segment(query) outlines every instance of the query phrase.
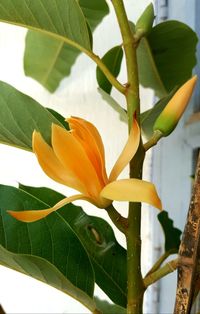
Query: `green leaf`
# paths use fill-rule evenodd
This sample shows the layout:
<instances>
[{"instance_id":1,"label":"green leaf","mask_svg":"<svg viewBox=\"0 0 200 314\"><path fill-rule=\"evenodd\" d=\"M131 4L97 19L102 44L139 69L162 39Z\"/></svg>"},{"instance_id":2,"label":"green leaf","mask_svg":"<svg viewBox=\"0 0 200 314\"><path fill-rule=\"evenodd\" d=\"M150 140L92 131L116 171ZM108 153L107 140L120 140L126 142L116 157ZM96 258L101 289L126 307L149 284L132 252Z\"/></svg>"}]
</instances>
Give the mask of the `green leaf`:
<instances>
[{"instance_id":1,"label":"green leaf","mask_svg":"<svg viewBox=\"0 0 200 314\"><path fill-rule=\"evenodd\" d=\"M0 209L1 213L0 220L0 243L6 250L16 254L20 254L20 261L24 260L22 255L29 255L39 257L46 260L57 268L67 279L74 286L85 292L88 296L93 297L94 281L94 275L92 266L87 254L83 246L75 233L69 225L58 212L56 212L46 218L34 223L24 223L17 220L10 216L7 212L7 210L39 209L48 208L49 206L41 200L40 200L20 189L8 186L0 185ZM53 280L57 281L58 288L62 288L57 277L56 272L49 272L49 276L45 279L41 273L41 279ZM4 258L0 253L0 262L4 264ZM32 275L34 275L34 261L33 263L32 268ZM23 267L22 271L27 270ZM37 263L37 259L35 267L37 268ZM30 257L30 263L32 260Z\"/></svg>"},{"instance_id":2,"label":"green leaf","mask_svg":"<svg viewBox=\"0 0 200 314\"><path fill-rule=\"evenodd\" d=\"M84 292L72 284L54 265L50 263L45 259L35 256L27 254L19 254L13 253L7 250L2 246L0 244L0 263L4 266L15 270L25 274L45 283L69 295L75 299L80 302L93 312L97 308L92 298L90 297Z\"/></svg>"},{"instance_id":3,"label":"green leaf","mask_svg":"<svg viewBox=\"0 0 200 314\"><path fill-rule=\"evenodd\" d=\"M153 127L156 120L165 107L173 96L177 90L177 88L174 88L169 95L163 98L156 103L153 108L141 113L140 118L140 119L142 130L147 139L151 138L153 134Z\"/></svg>"},{"instance_id":4,"label":"green leaf","mask_svg":"<svg viewBox=\"0 0 200 314\"><path fill-rule=\"evenodd\" d=\"M50 108L45 108L62 124L62 125L65 129L69 130L69 126L67 122L63 116L56 111Z\"/></svg>"},{"instance_id":5,"label":"green leaf","mask_svg":"<svg viewBox=\"0 0 200 314\"><path fill-rule=\"evenodd\" d=\"M182 233L178 228L174 227L173 222L173 220L169 218L168 213L165 211L163 211L157 215L159 221L163 229L165 237L165 250L166 252L171 251L174 253L178 252L179 247L180 243L180 237Z\"/></svg>"},{"instance_id":6,"label":"green leaf","mask_svg":"<svg viewBox=\"0 0 200 314\"><path fill-rule=\"evenodd\" d=\"M103 314L117 314L115 313L120 314L126 314L126 309L115 304L112 304L104 300L102 300L97 297L95 297L95 302L97 306L97 307L101 312Z\"/></svg>"},{"instance_id":7,"label":"green leaf","mask_svg":"<svg viewBox=\"0 0 200 314\"><path fill-rule=\"evenodd\" d=\"M114 76L117 77L120 71L122 59L123 57L123 51L121 46L116 46L111 49L103 56L102 60L103 62ZM110 94L112 87L111 83L108 80L102 72L98 66L96 72L97 81L99 85L99 87L107 93Z\"/></svg>"},{"instance_id":8,"label":"green leaf","mask_svg":"<svg viewBox=\"0 0 200 314\"><path fill-rule=\"evenodd\" d=\"M97 0L93 1L89 0L78 0L80 6L86 19L87 19L89 25L92 31L98 26L103 19L109 12L109 8L106 1L104 0Z\"/></svg>"},{"instance_id":9,"label":"green leaf","mask_svg":"<svg viewBox=\"0 0 200 314\"><path fill-rule=\"evenodd\" d=\"M189 26L181 22L175 21L166 21L155 26L147 37L142 39L137 50L140 83L145 87L149 87L155 90L156 94L161 98L167 95L174 87L174 86L181 85L191 77L193 67L195 66L196 62L195 51L196 53L197 35Z\"/></svg>"},{"instance_id":10,"label":"green leaf","mask_svg":"<svg viewBox=\"0 0 200 314\"><path fill-rule=\"evenodd\" d=\"M126 307L126 294L127 286L126 263L126 251L116 241L113 231L107 222L100 218L86 215L83 210L79 207L69 204L59 210L59 213L62 217L71 227L77 235L83 244L89 256L93 266L95 274L96 282L99 286L109 297L113 302L123 307ZM37 188L20 185L21 189L25 190L32 195L41 200L50 206L52 206L63 198L63 196L57 192L46 188Z\"/></svg>"},{"instance_id":11,"label":"green leaf","mask_svg":"<svg viewBox=\"0 0 200 314\"><path fill-rule=\"evenodd\" d=\"M113 98L108 94L100 88L98 88L98 91L103 99L105 100L107 104L111 106L119 115L119 119L123 122L128 123L128 119L126 111L118 104L114 98Z\"/></svg>"},{"instance_id":12,"label":"green leaf","mask_svg":"<svg viewBox=\"0 0 200 314\"><path fill-rule=\"evenodd\" d=\"M24 58L24 66L25 74L35 79L51 92L54 92L62 79L70 74L73 65L76 59L80 53L80 51L72 47L64 42L65 41L55 39L45 34L33 31L28 31L26 38L26 42ZM108 14L109 10L105 0L97 0L93 1L87 0L79 0L79 4L86 19L93 32L96 27L102 20L106 14ZM91 37L90 41L92 42L92 35L90 30L88 27L88 32Z\"/></svg>"},{"instance_id":13,"label":"green leaf","mask_svg":"<svg viewBox=\"0 0 200 314\"><path fill-rule=\"evenodd\" d=\"M0 20L4 22L10 23L25 27L45 33L47 33L57 39L66 40L67 42L76 43L86 49L90 50L91 46L90 41L88 30L87 22L77 1L71 0L58 0L48 1L48 6L46 0L36 0L32 1L28 0L0 0Z\"/></svg>"},{"instance_id":14,"label":"green leaf","mask_svg":"<svg viewBox=\"0 0 200 314\"><path fill-rule=\"evenodd\" d=\"M54 92L62 79L70 74L72 66L80 53L80 51L61 40L53 38L52 37L42 33L34 31L28 31L26 38L26 44L24 58L24 70L26 75L31 77L36 80L51 92Z\"/></svg>"},{"instance_id":15,"label":"green leaf","mask_svg":"<svg viewBox=\"0 0 200 314\"><path fill-rule=\"evenodd\" d=\"M32 150L32 134L35 129L40 132L46 141L50 144L51 142L51 127L52 123L56 124L61 125L61 124L51 113L30 97L20 92L13 87L4 82L0 82L0 109L1 113L0 118L0 142L6 144L14 146L28 150Z\"/></svg>"}]
</instances>

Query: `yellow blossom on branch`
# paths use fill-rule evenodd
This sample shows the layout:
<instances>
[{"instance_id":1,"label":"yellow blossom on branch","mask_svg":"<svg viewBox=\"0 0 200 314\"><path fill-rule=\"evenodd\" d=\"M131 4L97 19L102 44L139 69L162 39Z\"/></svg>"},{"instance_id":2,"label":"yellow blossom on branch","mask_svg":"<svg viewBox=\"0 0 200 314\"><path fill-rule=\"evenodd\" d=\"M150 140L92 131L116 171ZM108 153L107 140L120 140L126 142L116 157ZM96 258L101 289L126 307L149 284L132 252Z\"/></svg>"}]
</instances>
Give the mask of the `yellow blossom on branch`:
<instances>
[{"instance_id":1,"label":"yellow blossom on branch","mask_svg":"<svg viewBox=\"0 0 200 314\"><path fill-rule=\"evenodd\" d=\"M43 218L67 204L80 199L88 201L96 206L100 208L106 208L115 200L121 201L144 202L148 203L160 209L161 209L161 202L152 183L137 179L129 179L117 180L118 176L128 164L135 154L138 148L140 140L140 129L135 119L127 141L127 142L119 157L113 167L108 178L105 166L105 157L104 146L100 134L94 125L83 119L75 117L67 119L70 128L70 132L55 124L52 125L52 146L48 145L44 140L39 132L34 131L32 144L34 153L36 154L38 161L43 170L49 177L58 182L79 191L81 193L63 199L52 207L44 210L8 211L14 218L26 222L32 222Z\"/></svg>"}]
</instances>

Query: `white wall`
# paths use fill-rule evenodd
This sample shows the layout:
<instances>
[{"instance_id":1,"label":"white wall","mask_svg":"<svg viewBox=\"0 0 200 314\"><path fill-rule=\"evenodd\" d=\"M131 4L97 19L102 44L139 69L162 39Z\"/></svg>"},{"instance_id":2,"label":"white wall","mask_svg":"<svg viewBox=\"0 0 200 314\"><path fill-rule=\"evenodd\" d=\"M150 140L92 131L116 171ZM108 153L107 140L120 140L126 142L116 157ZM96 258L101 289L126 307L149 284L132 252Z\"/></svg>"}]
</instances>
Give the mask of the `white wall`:
<instances>
[{"instance_id":1,"label":"white wall","mask_svg":"<svg viewBox=\"0 0 200 314\"><path fill-rule=\"evenodd\" d=\"M123 146L127 136L127 128L125 124L119 121L118 116L102 99L97 92L97 86L95 78L95 66L86 56L81 56L73 68L72 75L68 78L64 79L56 92L52 95L32 79L24 76L23 69L23 59L24 39L26 30L18 27L8 25L0 23L0 80L7 82L17 88L21 91L31 96L45 106L54 108L65 116L74 115L83 117L91 121L97 126L101 133L105 144L107 161L107 169L109 170L115 161ZM64 312L69 313L88 312L82 307L75 301L63 294L38 282L20 274L2 267L0 270L0 301L8 313L53 313ZM17 185L18 182L29 185L47 186L52 187L66 194L69 191L64 187L56 184L45 175L37 164L35 156L30 153L12 148L4 145L0 145L0 183L4 184ZM95 32L94 41L94 46L95 52L101 56L114 45L121 43L119 32L117 32L116 22L112 9L110 14L98 28ZM135 0L124 0L126 6L129 18L135 21L139 14L150 1L146 0L139 1ZM145 210L146 214L144 219L143 228L144 246L146 250L144 254L145 262L145 268L151 265L151 261L148 257L149 238L148 229L149 231L148 211ZM141 100L143 108L151 105L152 101L152 92L142 89ZM117 236L121 244L124 245L124 238L117 232ZM125 82L125 74L123 70L120 76L121 82ZM126 205L116 205L124 212ZM122 100L120 96L115 92L114 94L120 102ZM92 205L89 211L90 214L94 213ZM148 177L148 165L146 168L146 177ZM102 215L107 219L106 214Z\"/></svg>"},{"instance_id":2,"label":"white wall","mask_svg":"<svg viewBox=\"0 0 200 314\"><path fill-rule=\"evenodd\" d=\"M153 179L158 187L164 208L168 211L170 216L174 221L174 225L182 230L183 230L186 220L188 208L190 200L191 189L192 159L193 149L191 139L188 135L188 128L185 127L185 124L193 110L193 101L191 101L190 105L175 131L168 137L161 140L154 150L153 157ZM157 304L157 312L161 314L169 313L173 313L175 299L177 275L176 271L161 280L155 288L160 292L156 294L159 299L159 304ZM196 10L195 9L196 3L200 0L168 0L168 20L178 20L188 24L191 28L195 29ZM160 228L156 223L153 230L154 236L154 255L155 259L161 252L163 248L163 237L159 237ZM160 3L163 1L158 1L158 5ZM173 256L169 258L173 260ZM195 143L198 145L199 141Z\"/></svg>"}]
</instances>

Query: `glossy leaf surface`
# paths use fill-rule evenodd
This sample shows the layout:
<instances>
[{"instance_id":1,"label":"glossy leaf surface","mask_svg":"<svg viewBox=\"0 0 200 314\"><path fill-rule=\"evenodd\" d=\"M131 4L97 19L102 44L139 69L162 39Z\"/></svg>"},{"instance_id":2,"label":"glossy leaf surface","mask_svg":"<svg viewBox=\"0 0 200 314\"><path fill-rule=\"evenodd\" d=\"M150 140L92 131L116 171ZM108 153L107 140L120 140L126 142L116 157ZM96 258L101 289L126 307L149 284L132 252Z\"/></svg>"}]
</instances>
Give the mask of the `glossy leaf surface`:
<instances>
[{"instance_id":1,"label":"glossy leaf surface","mask_svg":"<svg viewBox=\"0 0 200 314\"><path fill-rule=\"evenodd\" d=\"M101 312L103 314L117 314L115 313L120 314L126 314L126 309L115 304L112 304L104 300L98 299L100 298L95 297L95 302L97 306L97 307Z\"/></svg>"},{"instance_id":2,"label":"glossy leaf surface","mask_svg":"<svg viewBox=\"0 0 200 314\"><path fill-rule=\"evenodd\" d=\"M26 38L26 43L24 59L24 64L25 74L35 79L50 91L54 92L57 87L62 79L70 74L73 65L76 59L80 53L80 51L72 47L64 42L65 41L55 39L45 34L33 31L28 31ZM108 14L109 10L105 0L96 0L95 2L88 0L79 0L78 2L83 13L92 31L96 28L96 27L102 20L104 16Z\"/></svg>"},{"instance_id":3,"label":"glossy leaf surface","mask_svg":"<svg viewBox=\"0 0 200 314\"><path fill-rule=\"evenodd\" d=\"M32 150L32 134L35 129L38 130L49 144L51 143L51 124L53 123L61 125L58 119L52 115L49 111L40 105L40 104L30 97L18 91L18 90L4 82L0 82L0 113L1 111L0 120L0 142L6 144L14 146L28 150Z\"/></svg>"},{"instance_id":4,"label":"glossy leaf surface","mask_svg":"<svg viewBox=\"0 0 200 314\"><path fill-rule=\"evenodd\" d=\"M163 211L157 215L159 221L163 229L163 230L165 237L165 250L166 252L171 251L174 253L178 252L178 251L180 244L180 237L182 233L178 228L174 227L174 223L172 219L170 218L169 217L167 212L165 211Z\"/></svg>"},{"instance_id":5,"label":"glossy leaf surface","mask_svg":"<svg viewBox=\"0 0 200 314\"><path fill-rule=\"evenodd\" d=\"M110 226L107 222L100 218L86 215L81 207L76 206L72 204L69 204L59 210L59 213L62 217L71 227L80 239L88 253L94 269L96 282L100 287L110 298L113 302L124 307L126 306L126 251L117 242ZM57 202L63 198L62 195L52 190L45 188L39 188L29 187L21 185L21 189L25 189L29 193L40 199L52 207Z\"/></svg>"},{"instance_id":6,"label":"glossy leaf surface","mask_svg":"<svg viewBox=\"0 0 200 314\"><path fill-rule=\"evenodd\" d=\"M69 126L67 122L63 116L61 114L54 110L50 108L45 108L62 124L62 125L65 129L69 130Z\"/></svg>"},{"instance_id":7,"label":"glossy leaf surface","mask_svg":"<svg viewBox=\"0 0 200 314\"><path fill-rule=\"evenodd\" d=\"M165 97L159 100L153 107L153 108L141 113L140 118L142 130L147 139L149 139L153 134L153 127L156 120L163 110L174 94L176 92L177 88L174 88L171 93Z\"/></svg>"},{"instance_id":8,"label":"glossy leaf surface","mask_svg":"<svg viewBox=\"0 0 200 314\"><path fill-rule=\"evenodd\" d=\"M26 38L26 46L24 58L24 70L26 75L31 77L36 80L51 92L54 92L57 87L62 79L70 74L72 66L80 53L80 51L61 40L53 38L52 37L42 33L34 31L28 31Z\"/></svg>"},{"instance_id":9,"label":"glossy leaf surface","mask_svg":"<svg viewBox=\"0 0 200 314\"><path fill-rule=\"evenodd\" d=\"M79 5L77 1L71 0L56 0L48 1L48 6L46 0L36 0L32 1L28 0L0 0L0 20L4 22L11 23L43 32L53 36L56 38L64 39L65 38L72 42L74 42L87 49L91 48L90 44L90 40L86 20Z\"/></svg>"},{"instance_id":10,"label":"glossy leaf surface","mask_svg":"<svg viewBox=\"0 0 200 314\"><path fill-rule=\"evenodd\" d=\"M117 77L120 71L122 59L123 57L123 51L121 47L122 46L116 46L111 49L103 56L102 60L103 62L114 76ZM96 72L97 81L99 85L99 87L107 93L110 94L112 87L111 83L108 80L99 68L98 66Z\"/></svg>"},{"instance_id":11,"label":"glossy leaf surface","mask_svg":"<svg viewBox=\"0 0 200 314\"><path fill-rule=\"evenodd\" d=\"M155 90L157 95L161 98L165 96L176 86L182 84L191 77L193 67L195 66L196 62L195 52L196 52L197 37L194 31L190 27L183 23L178 21L166 21L155 26L147 37L142 39L138 48L137 51L139 70L139 75L140 83L145 87L149 87Z\"/></svg>"},{"instance_id":12,"label":"glossy leaf surface","mask_svg":"<svg viewBox=\"0 0 200 314\"><path fill-rule=\"evenodd\" d=\"M103 19L109 12L109 8L107 4L106 0L97 0L93 1L89 0L78 0L78 2L82 10L84 15L87 20L90 27L92 31L98 26Z\"/></svg>"},{"instance_id":13,"label":"glossy leaf surface","mask_svg":"<svg viewBox=\"0 0 200 314\"><path fill-rule=\"evenodd\" d=\"M85 292L88 296L93 297L94 281L94 276L93 269L87 254L83 246L75 233L64 218L58 213L54 213L46 218L34 223L23 223L11 217L6 211L10 209L14 210L33 209L42 209L49 206L40 199L36 198L22 190L13 187L0 185L0 208L1 212L0 227L0 243L6 250L2 256L0 253L0 261L4 266L7 260L7 266L13 267L12 261L13 257L9 256L9 252L20 255L19 257L22 267L22 272L29 274L29 271L33 277L36 270L36 278L41 280L52 281L53 285L62 290L62 286L59 282L63 275L71 283L69 286L74 286ZM43 267L45 272L39 276L39 269ZM42 260L42 259L46 260L47 270ZM7 259L10 259L10 266ZM18 266L16 269L21 270ZM40 259L34 258L39 257ZM28 270L26 269L27 264Z\"/></svg>"},{"instance_id":14,"label":"glossy leaf surface","mask_svg":"<svg viewBox=\"0 0 200 314\"><path fill-rule=\"evenodd\" d=\"M19 254L13 253L6 249L0 245L0 264L4 266L15 270L32 277L36 279L56 288L69 295L80 302L93 312L96 307L95 303L94 303L93 299L84 292L72 284L54 265L50 263L45 259L35 256L28 254Z\"/></svg>"}]
</instances>

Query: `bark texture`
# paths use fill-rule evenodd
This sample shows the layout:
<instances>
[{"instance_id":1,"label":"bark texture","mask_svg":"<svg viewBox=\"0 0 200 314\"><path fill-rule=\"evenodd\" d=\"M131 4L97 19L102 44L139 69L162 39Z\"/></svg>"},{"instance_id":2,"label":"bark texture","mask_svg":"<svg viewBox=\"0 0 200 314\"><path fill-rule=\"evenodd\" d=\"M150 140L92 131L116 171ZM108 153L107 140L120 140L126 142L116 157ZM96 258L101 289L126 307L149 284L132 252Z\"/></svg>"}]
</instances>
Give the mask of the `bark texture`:
<instances>
[{"instance_id":1,"label":"bark texture","mask_svg":"<svg viewBox=\"0 0 200 314\"><path fill-rule=\"evenodd\" d=\"M189 314L191 310L194 300L200 289L200 227L200 154L199 154L194 183L191 200L188 213L187 220L184 231L181 243L179 250L178 263L178 277L177 284L176 299L174 311L174 314Z\"/></svg>"}]
</instances>

